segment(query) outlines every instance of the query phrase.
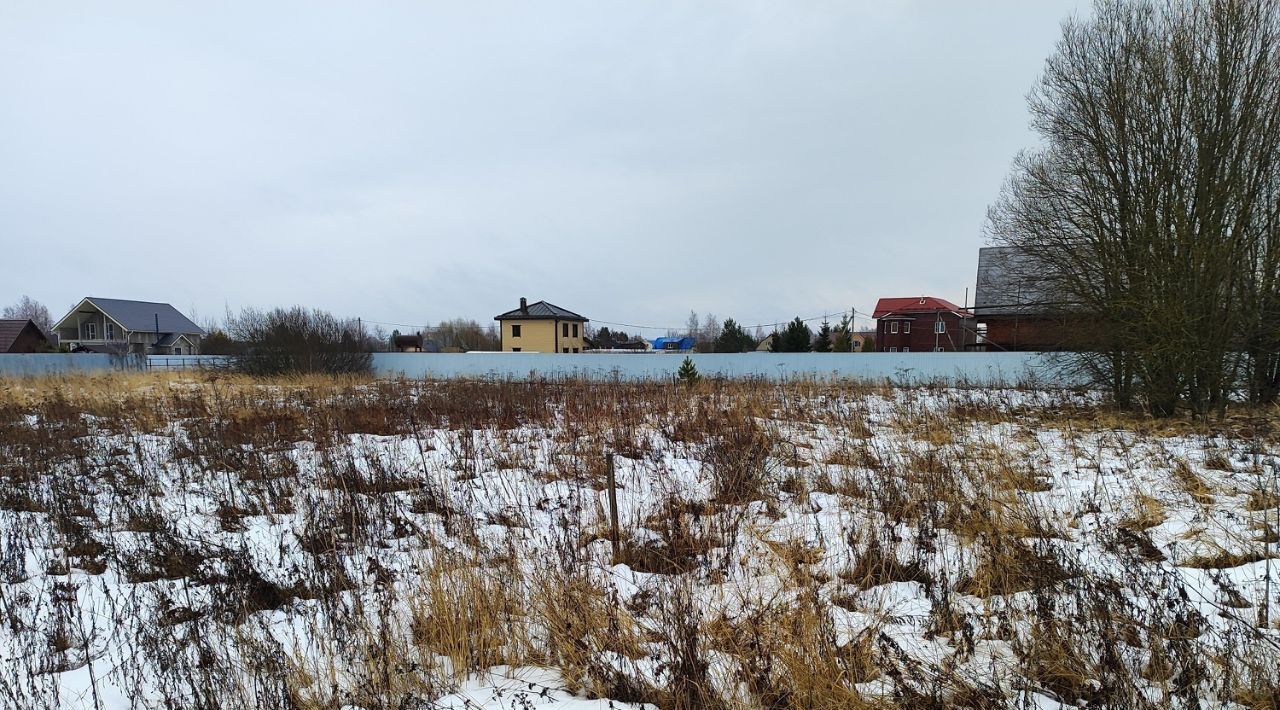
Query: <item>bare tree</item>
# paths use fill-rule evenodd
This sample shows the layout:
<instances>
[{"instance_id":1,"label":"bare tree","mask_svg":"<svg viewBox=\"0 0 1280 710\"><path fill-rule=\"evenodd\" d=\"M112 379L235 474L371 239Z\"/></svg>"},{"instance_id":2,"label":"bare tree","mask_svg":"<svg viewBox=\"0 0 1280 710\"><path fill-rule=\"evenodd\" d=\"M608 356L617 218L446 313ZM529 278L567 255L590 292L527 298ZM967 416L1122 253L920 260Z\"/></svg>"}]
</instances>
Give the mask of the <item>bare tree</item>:
<instances>
[{"instance_id":1,"label":"bare tree","mask_svg":"<svg viewBox=\"0 0 1280 710\"><path fill-rule=\"evenodd\" d=\"M717 317L713 314L707 314L704 318L701 326L698 330L696 337L697 349L701 352L713 352L715 349L715 342L721 333L721 325Z\"/></svg>"},{"instance_id":2,"label":"bare tree","mask_svg":"<svg viewBox=\"0 0 1280 710\"><path fill-rule=\"evenodd\" d=\"M326 312L296 306L289 309L278 308L265 312L250 308L244 309L240 315L229 318L227 325L230 336L240 344L231 355L231 367L247 374L270 376L310 373L350 374L370 372L371 367L370 351L373 346L362 333L357 319L340 319Z\"/></svg>"},{"instance_id":3,"label":"bare tree","mask_svg":"<svg viewBox=\"0 0 1280 710\"><path fill-rule=\"evenodd\" d=\"M430 331L430 337L443 347L455 347L465 351L477 350L494 351L501 349L501 341L499 333L494 325L483 326L475 320L456 318L451 320L443 321Z\"/></svg>"},{"instance_id":4,"label":"bare tree","mask_svg":"<svg viewBox=\"0 0 1280 710\"><path fill-rule=\"evenodd\" d=\"M696 312L691 310L686 322L685 331L684 336L694 338L695 340L699 337L700 331L700 321Z\"/></svg>"},{"instance_id":5,"label":"bare tree","mask_svg":"<svg viewBox=\"0 0 1280 710\"><path fill-rule=\"evenodd\" d=\"M52 331L53 323L49 311L44 305L24 294L17 304L3 308L2 315L4 319L18 319L23 320L30 319L47 335Z\"/></svg>"},{"instance_id":6,"label":"bare tree","mask_svg":"<svg viewBox=\"0 0 1280 710\"><path fill-rule=\"evenodd\" d=\"M1032 124L1046 147L1021 153L988 222L992 239L1028 254L1046 291L1057 295L1059 307L1099 354L1083 361L1124 406L1140 400L1156 415L1169 415L1182 404L1201 414L1222 409L1244 370L1252 372L1261 397L1276 365L1258 357L1275 339L1275 245L1277 160L1280 156L1280 14L1276 0L1224 0L1208 3L1101 0L1090 20L1067 20L1059 42L1029 100Z\"/></svg>"}]
</instances>

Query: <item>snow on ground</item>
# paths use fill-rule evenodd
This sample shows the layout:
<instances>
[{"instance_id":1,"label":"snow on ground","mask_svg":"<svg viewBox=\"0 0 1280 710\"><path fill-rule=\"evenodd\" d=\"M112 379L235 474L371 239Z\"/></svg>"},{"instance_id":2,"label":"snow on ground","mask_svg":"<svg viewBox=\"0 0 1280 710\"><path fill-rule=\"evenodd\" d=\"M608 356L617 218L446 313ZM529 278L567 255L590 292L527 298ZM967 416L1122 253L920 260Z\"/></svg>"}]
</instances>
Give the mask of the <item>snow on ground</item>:
<instances>
[{"instance_id":1,"label":"snow on ground","mask_svg":"<svg viewBox=\"0 0 1280 710\"><path fill-rule=\"evenodd\" d=\"M79 708L190 707L352 707L513 708L629 708L700 697L690 683L745 707L764 703L759 678L801 708L805 692L915 706L929 699L954 706L1187 705L1193 701L1247 707L1259 688L1275 690L1280 594L1276 562L1276 442L1215 431L1163 433L1088 424L1092 403L1071 393L917 389L796 392L764 387L748 407L731 397L635 416L612 428L561 411L508 427L415 426L412 432L379 433L338 426L336 438L320 435L323 407L298 405L308 433L284 432L286 417L232 435L175 406L164 410L165 426L148 433L93 415L73 427L48 408L0 419L0 665L0 705ZM614 451L622 541L615 558L609 539L604 451ZM700 641L689 647L679 631L690 618Z\"/></svg>"}]
</instances>

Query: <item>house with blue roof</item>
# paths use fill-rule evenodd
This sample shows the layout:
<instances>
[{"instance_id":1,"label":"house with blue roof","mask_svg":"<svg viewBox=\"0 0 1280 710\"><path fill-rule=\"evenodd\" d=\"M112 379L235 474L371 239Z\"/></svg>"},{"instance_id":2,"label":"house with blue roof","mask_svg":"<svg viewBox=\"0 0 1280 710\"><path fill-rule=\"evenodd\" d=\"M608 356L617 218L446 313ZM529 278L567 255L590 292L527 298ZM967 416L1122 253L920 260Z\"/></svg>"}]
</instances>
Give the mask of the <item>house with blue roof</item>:
<instances>
[{"instance_id":1,"label":"house with blue roof","mask_svg":"<svg viewBox=\"0 0 1280 710\"><path fill-rule=\"evenodd\" d=\"M694 338L686 336L687 337L660 337L653 340L653 350L657 351L672 352L690 352L694 349L695 343Z\"/></svg>"},{"instance_id":2,"label":"house with blue roof","mask_svg":"<svg viewBox=\"0 0 1280 710\"><path fill-rule=\"evenodd\" d=\"M53 329L58 335L62 344L70 346L72 352L93 352L114 354L173 355L199 354L201 340L207 333L168 303L85 297L71 311L55 324Z\"/></svg>"}]
</instances>

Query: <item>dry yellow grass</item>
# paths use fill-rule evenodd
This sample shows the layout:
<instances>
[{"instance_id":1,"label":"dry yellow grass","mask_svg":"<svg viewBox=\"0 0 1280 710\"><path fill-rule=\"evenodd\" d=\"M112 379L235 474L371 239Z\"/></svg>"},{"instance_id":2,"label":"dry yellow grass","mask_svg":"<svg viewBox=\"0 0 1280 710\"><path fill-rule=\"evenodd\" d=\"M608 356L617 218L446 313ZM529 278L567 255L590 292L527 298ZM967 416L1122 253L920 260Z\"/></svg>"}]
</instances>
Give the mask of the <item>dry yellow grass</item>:
<instances>
[{"instance_id":1,"label":"dry yellow grass","mask_svg":"<svg viewBox=\"0 0 1280 710\"><path fill-rule=\"evenodd\" d=\"M1160 501L1149 495L1140 492L1135 494L1132 513L1121 521L1122 526L1135 531L1142 531L1162 524L1168 517L1164 506Z\"/></svg>"},{"instance_id":2,"label":"dry yellow grass","mask_svg":"<svg viewBox=\"0 0 1280 710\"><path fill-rule=\"evenodd\" d=\"M1138 695L1095 683L1103 670L1089 653L1105 648L1123 666L1106 672L1163 689L1194 675L1199 636L1164 645L1174 615L1194 612L1190 605L1168 612L1167 574L1096 579L1082 573L1075 543L1120 527L1135 535L1159 525L1190 495L1207 517L1228 498L1186 461L1134 462L1169 475L1119 494L1053 488L1065 468L1048 467L1036 427L1069 427L1082 409L1047 412L1004 405L981 409L978 395L804 383L784 386L706 381L691 389L658 384L377 382L361 378L274 380L168 374L5 382L0 389L0 446L23 457L18 465L0 461L1 505L66 537L59 574L118 564L103 536L124 529L162 541L173 532L152 497L173 494L150 458L90 450L93 429L78 421L85 412L115 421L103 430L138 433L179 424L186 437L169 463L217 504L214 525L231 535L259 515L295 516L307 580L257 590L258 610L286 611L294 596L336 613L311 631L321 638L328 664L294 657L287 682L296 707L389 706L409 693L432 698L466 674L498 665L553 665L572 691L669 707L1000 707L1013 697L978 681L969 663L980 635L1006 641L1020 675L995 681L1119 707ZM657 481L649 499L628 501L617 558L602 541L600 494L607 450L627 457L627 496ZM904 594L927 589L909 601L928 605L924 645L942 636L944 658L933 666L892 643L914 623L876 612L876 594ZM1127 458L1130 437L1160 451L1161 427L1104 435L1099 428L1124 421L1103 411L1090 445ZM57 498L31 484L35 462L47 459L84 467L56 484ZM1225 552L1184 560L1185 565L1214 568L1247 563L1257 555ZM1161 556L1128 538L1107 551L1137 566ZM84 436L44 436L21 423L30 412ZM93 527L91 507L101 495L112 495L112 530ZM1044 501L1079 494L1075 530ZM1236 697L1257 699L1268 686L1263 671L1238 682ZM888 420L870 420L868 398L900 398ZM376 562L390 549L412 570L397 580ZM231 552L192 554L194 575ZM872 680L892 690L877 698L858 686ZM391 436L385 448L366 442L355 433ZM1275 497L1259 492L1251 508L1270 510ZM537 483L524 492L511 487L524 471ZM510 510L476 506L511 495ZM1126 609L1134 595L1163 602ZM419 454L411 445L429 441L441 448ZM292 459L300 440L314 459ZM1011 424L994 434L973 422Z\"/></svg>"}]
</instances>

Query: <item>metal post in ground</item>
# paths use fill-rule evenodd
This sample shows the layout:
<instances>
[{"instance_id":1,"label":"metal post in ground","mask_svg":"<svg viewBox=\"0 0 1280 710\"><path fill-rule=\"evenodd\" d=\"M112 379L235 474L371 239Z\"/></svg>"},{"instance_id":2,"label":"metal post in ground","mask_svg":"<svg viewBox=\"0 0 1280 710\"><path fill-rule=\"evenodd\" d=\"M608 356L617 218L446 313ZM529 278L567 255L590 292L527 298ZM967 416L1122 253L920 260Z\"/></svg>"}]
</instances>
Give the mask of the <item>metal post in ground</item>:
<instances>
[{"instance_id":1,"label":"metal post in ground","mask_svg":"<svg viewBox=\"0 0 1280 710\"><path fill-rule=\"evenodd\" d=\"M619 539L619 528L616 489L615 458L612 452L607 455L607 484L611 527L610 532L611 547L614 560L617 560Z\"/></svg>"}]
</instances>

